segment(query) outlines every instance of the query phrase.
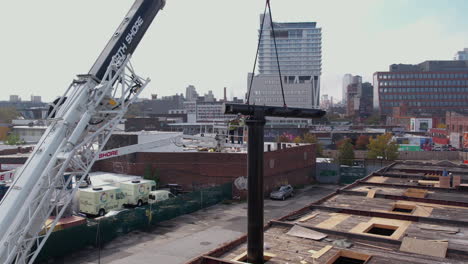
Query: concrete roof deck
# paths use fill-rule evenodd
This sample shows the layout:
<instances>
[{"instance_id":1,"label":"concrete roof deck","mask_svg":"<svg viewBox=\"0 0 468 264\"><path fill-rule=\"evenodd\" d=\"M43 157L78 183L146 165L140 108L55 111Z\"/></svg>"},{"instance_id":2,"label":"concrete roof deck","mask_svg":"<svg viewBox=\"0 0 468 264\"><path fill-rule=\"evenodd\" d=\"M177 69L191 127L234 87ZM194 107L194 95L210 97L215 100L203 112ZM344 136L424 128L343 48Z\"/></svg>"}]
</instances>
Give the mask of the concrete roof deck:
<instances>
[{"instance_id":1,"label":"concrete roof deck","mask_svg":"<svg viewBox=\"0 0 468 264\"><path fill-rule=\"evenodd\" d=\"M428 176L420 172L421 165L395 163L370 175L363 179L345 187L328 196L282 218L270 222L265 228L265 252L275 255L267 263L317 263L334 264L339 252L353 256L366 256L366 263L422 263L426 264L445 263L468 263L468 193L462 189L419 186L417 181ZM233 260L246 251L246 236L235 241L190 262L194 264L213 263L240 263ZM319 232L317 239L302 238L287 234L293 227ZM413 174L403 178L379 176L389 172L396 167L414 170ZM468 172L468 167L457 166L461 174ZM344 238L352 245L347 248L341 243ZM389 234L379 233L385 228ZM416 244L422 245L419 249ZM409 245L410 249L404 249Z\"/></svg>"}]
</instances>

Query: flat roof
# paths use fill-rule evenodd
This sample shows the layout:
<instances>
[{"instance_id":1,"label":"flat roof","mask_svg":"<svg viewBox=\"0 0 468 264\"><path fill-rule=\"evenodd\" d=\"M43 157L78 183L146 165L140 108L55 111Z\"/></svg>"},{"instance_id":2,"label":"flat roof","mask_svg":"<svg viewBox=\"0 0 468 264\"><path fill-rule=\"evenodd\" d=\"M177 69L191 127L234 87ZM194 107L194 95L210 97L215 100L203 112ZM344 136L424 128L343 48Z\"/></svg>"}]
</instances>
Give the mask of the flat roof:
<instances>
[{"instance_id":1,"label":"flat roof","mask_svg":"<svg viewBox=\"0 0 468 264\"><path fill-rule=\"evenodd\" d=\"M468 174L468 166L459 165L445 162L433 162L424 166L417 162L397 162L375 172L362 179L342 188L327 196L283 217L268 223L264 229L265 255L273 256L268 263L319 263L334 264L339 259L349 258L361 261L355 263L425 263L429 264L444 263L468 263L468 189L463 184L465 179L461 179L461 184L451 187L444 184L445 179L450 177L440 175L443 170L456 171L461 175ZM246 251L246 235L191 261L192 264L225 263L239 263Z\"/></svg>"}]
</instances>

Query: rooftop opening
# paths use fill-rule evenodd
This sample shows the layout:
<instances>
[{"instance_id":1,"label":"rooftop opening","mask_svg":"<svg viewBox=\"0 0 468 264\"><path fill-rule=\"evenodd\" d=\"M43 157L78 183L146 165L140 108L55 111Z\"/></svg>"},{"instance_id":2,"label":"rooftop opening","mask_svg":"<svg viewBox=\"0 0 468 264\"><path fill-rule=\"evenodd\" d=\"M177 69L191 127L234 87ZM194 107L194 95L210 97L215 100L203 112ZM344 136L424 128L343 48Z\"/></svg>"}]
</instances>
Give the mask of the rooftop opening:
<instances>
[{"instance_id":1,"label":"rooftop opening","mask_svg":"<svg viewBox=\"0 0 468 264\"><path fill-rule=\"evenodd\" d=\"M326 264L364 264L368 262L371 257L372 256L356 252L345 250L340 250L337 254L332 257Z\"/></svg>"},{"instance_id":2,"label":"rooftop opening","mask_svg":"<svg viewBox=\"0 0 468 264\"><path fill-rule=\"evenodd\" d=\"M383 236L391 236L395 231L398 227L396 226L392 226L376 224L372 224L365 232L365 233Z\"/></svg>"},{"instance_id":3,"label":"rooftop opening","mask_svg":"<svg viewBox=\"0 0 468 264\"><path fill-rule=\"evenodd\" d=\"M392 212L405 213L409 214L413 213L416 208L416 206L415 205L399 204L395 204L392 210Z\"/></svg>"},{"instance_id":4,"label":"rooftop opening","mask_svg":"<svg viewBox=\"0 0 468 264\"><path fill-rule=\"evenodd\" d=\"M402 208L396 207L391 210L395 212L408 213L412 213L413 211L413 209Z\"/></svg>"},{"instance_id":5,"label":"rooftop opening","mask_svg":"<svg viewBox=\"0 0 468 264\"><path fill-rule=\"evenodd\" d=\"M366 262L363 260L351 258L340 256L341 257L337 257L339 258L332 263L335 264L363 264Z\"/></svg>"}]
</instances>

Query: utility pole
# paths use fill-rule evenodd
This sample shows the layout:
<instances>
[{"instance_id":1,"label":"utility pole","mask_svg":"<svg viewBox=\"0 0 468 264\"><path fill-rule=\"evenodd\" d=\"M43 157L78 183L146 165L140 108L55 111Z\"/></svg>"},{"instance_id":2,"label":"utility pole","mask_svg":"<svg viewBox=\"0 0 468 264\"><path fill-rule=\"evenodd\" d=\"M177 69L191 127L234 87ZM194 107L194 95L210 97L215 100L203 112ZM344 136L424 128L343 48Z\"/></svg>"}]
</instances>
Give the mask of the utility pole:
<instances>
[{"instance_id":1,"label":"utility pole","mask_svg":"<svg viewBox=\"0 0 468 264\"><path fill-rule=\"evenodd\" d=\"M266 122L265 116L285 117L306 118L319 118L325 115L325 111L317 109L311 109L293 108L269 106L260 106L240 104L225 104L225 114L241 114L249 116L246 121L248 129L248 211L247 257L247 262L254 264L264 264L264 236L263 232L264 212L263 164L264 148L264 126Z\"/></svg>"}]
</instances>

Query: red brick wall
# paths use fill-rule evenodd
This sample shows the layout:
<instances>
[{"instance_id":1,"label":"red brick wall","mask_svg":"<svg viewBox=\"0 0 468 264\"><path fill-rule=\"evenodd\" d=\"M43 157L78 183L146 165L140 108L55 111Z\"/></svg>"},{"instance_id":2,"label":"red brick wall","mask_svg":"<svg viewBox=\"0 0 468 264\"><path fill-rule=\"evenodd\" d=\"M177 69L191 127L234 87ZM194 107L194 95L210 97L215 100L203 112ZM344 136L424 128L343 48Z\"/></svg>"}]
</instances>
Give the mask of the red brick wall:
<instances>
[{"instance_id":1,"label":"red brick wall","mask_svg":"<svg viewBox=\"0 0 468 264\"><path fill-rule=\"evenodd\" d=\"M157 169L159 173L161 184L174 183L180 184L186 189L211 186L231 182L242 176L247 176L247 154L243 153L209 153L205 152L189 153L178 153L136 153L136 157L130 156L112 159L97 162L95 166L95 170L136 175L143 175L146 167L148 164L152 166L153 170ZM274 188L282 184L303 185L313 181L315 170L315 145L303 145L265 153L264 160L265 193L269 193ZM236 191L234 195L240 195L244 192L238 192L236 187L233 187ZM127 162L132 159L135 162Z\"/></svg>"}]
</instances>

